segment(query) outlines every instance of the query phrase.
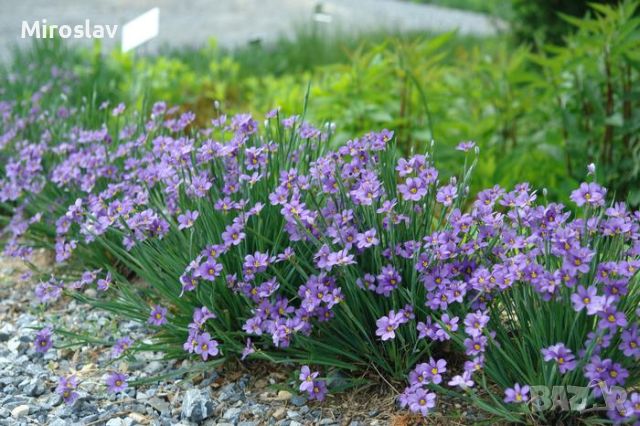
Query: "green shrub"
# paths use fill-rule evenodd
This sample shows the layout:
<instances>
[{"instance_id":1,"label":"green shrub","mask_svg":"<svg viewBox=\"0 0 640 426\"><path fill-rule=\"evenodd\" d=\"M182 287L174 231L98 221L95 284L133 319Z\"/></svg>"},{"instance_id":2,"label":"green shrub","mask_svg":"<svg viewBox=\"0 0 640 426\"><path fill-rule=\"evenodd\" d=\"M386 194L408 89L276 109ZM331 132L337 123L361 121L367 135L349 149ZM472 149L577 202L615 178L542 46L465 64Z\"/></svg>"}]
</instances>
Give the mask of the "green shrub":
<instances>
[{"instance_id":1,"label":"green shrub","mask_svg":"<svg viewBox=\"0 0 640 426\"><path fill-rule=\"evenodd\" d=\"M563 38L573 30L560 15L562 14L581 19L590 9L589 4L608 4L612 5L620 3L620 0L597 0L593 2L585 0L539 0L535 1L519 0L512 0L512 16L511 25L515 36L521 42L544 42L558 44L563 43Z\"/></svg>"},{"instance_id":2,"label":"green shrub","mask_svg":"<svg viewBox=\"0 0 640 426\"><path fill-rule=\"evenodd\" d=\"M635 17L639 2L625 2L618 8L593 4L593 18L583 20L566 17L566 21L576 28L576 32L567 38L567 45L563 47L548 45L538 54L533 56L533 61L541 66L545 78L538 80L538 88L545 90L547 102L541 109L547 113L544 121L563 147L565 168L569 176L579 180L584 174L584 164L595 163L601 180L622 199L628 199L630 204L636 206L640 204L640 78L640 18Z\"/></svg>"}]
</instances>

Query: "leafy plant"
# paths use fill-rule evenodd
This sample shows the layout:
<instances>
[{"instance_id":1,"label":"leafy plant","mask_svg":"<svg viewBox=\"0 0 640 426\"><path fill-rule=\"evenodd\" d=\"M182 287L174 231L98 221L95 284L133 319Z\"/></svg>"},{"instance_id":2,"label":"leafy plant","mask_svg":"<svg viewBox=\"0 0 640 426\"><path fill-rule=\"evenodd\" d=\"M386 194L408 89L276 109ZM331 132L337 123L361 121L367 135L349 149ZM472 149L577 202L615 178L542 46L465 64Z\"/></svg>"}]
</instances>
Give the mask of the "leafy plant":
<instances>
[{"instance_id":1,"label":"leafy plant","mask_svg":"<svg viewBox=\"0 0 640 426\"><path fill-rule=\"evenodd\" d=\"M627 1L616 8L596 4L592 5L595 16L582 20L564 16L565 20L576 28L576 33L568 38L566 47L546 46L544 50L532 59L543 68L545 78L539 84L555 102L550 104L546 120L550 125L559 130L564 148L565 164L568 173L576 179L582 174L584 164L595 163L602 181L621 198L628 198L632 205L640 204L640 145L638 134L640 127L639 97L640 67L640 18L636 17L637 2Z\"/></svg>"}]
</instances>

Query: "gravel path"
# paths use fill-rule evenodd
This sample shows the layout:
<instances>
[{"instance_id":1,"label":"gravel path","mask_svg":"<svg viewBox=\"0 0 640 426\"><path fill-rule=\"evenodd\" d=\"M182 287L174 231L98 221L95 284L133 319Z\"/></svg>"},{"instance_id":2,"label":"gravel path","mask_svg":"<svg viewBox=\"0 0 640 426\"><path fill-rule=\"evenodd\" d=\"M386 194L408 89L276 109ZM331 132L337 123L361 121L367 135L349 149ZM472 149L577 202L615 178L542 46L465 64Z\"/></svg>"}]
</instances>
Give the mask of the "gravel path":
<instances>
[{"instance_id":1,"label":"gravel path","mask_svg":"<svg viewBox=\"0 0 640 426\"><path fill-rule=\"evenodd\" d=\"M343 425L356 426L389 424L395 414L393 398L389 395L364 394L357 403L353 394L333 397L321 404L307 402L306 398L285 390L292 376L290 369L257 363L233 364L215 368L207 366L204 373L180 376L129 389L116 395L105 393L104 374L111 368L127 371L131 380L161 375L190 367L200 367L188 361L160 361L155 353L140 353L113 366L109 346L85 345L80 348L62 348L60 337L54 336L55 347L43 354L34 350L33 342L37 328L41 328L46 322L112 342L117 337L128 335L134 339L145 339L144 328L134 322L114 320L109 314L63 299L43 309L34 301L33 284L19 279L25 268L19 263L0 257L0 425L105 425L109 426L198 424L231 426L273 425L284 426L320 425ZM66 405L55 391L58 376L74 373L81 382L78 400L72 405ZM39 256L41 265L46 263L46 256Z\"/></svg>"},{"instance_id":2,"label":"gravel path","mask_svg":"<svg viewBox=\"0 0 640 426\"><path fill-rule=\"evenodd\" d=\"M175 46L197 46L206 42L209 37L215 37L221 45L231 47L244 44L256 38L269 41L281 35L292 35L297 25L309 25L319 7L324 14L322 20L330 19L332 23L317 23L330 31L345 31L358 32L384 29L405 31L412 30L445 31L457 29L464 34L488 35L496 32L496 22L481 14L394 0L191 0L187 1L171 0L107 0L79 2L75 0L0 0L0 58L7 55L8 48L15 42L26 46L30 41L21 39L21 27L23 19L29 22L46 18L49 24L81 25L88 18L95 24L121 25L156 5L160 10L160 36L149 44L148 49L153 49L164 44ZM113 46L113 41L104 41L107 47Z\"/></svg>"}]
</instances>

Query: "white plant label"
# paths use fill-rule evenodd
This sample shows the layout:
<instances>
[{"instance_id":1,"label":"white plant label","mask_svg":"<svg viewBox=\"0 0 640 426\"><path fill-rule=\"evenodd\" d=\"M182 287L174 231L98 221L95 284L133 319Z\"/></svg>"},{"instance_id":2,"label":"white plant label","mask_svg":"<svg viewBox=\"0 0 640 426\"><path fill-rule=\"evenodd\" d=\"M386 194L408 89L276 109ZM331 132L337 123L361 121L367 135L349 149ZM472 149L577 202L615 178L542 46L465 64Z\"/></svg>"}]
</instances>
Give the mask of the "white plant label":
<instances>
[{"instance_id":1,"label":"white plant label","mask_svg":"<svg viewBox=\"0 0 640 426\"><path fill-rule=\"evenodd\" d=\"M156 7L128 22L122 27L122 51L126 52L135 48L157 36L159 32L159 8Z\"/></svg>"}]
</instances>

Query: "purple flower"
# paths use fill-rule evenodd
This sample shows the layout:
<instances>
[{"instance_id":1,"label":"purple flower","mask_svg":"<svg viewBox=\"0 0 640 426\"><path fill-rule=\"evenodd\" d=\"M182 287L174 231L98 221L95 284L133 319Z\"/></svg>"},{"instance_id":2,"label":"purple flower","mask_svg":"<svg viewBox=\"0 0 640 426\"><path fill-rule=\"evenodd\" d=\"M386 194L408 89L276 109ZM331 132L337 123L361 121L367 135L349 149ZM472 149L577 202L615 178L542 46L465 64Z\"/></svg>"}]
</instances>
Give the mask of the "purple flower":
<instances>
[{"instance_id":1,"label":"purple flower","mask_svg":"<svg viewBox=\"0 0 640 426\"><path fill-rule=\"evenodd\" d=\"M450 339L451 337L449 333L454 332L458 330L458 324L459 318L457 317L450 318L448 314L443 314L441 318L442 325L439 323L435 323L433 326L435 330L434 340L444 341Z\"/></svg>"},{"instance_id":2,"label":"purple flower","mask_svg":"<svg viewBox=\"0 0 640 426\"><path fill-rule=\"evenodd\" d=\"M441 187L438 191L436 195L436 200L445 206L452 206L453 202L457 197L457 187L454 185L448 185Z\"/></svg>"},{"instance_id":3,"label":"purple flower","mask_svg":"<svg viewBox=\"0 0 640 426\"><path fill-rule=\"evenodd\" d=\"M638 331L638 325L636 325L632 328L627 330L622 331L621 336L621 342L618 349L622 350L624 355L628 357L632 357L636 359L636 360L640 359L640 334Z\"/></svg>"},{"instance_id":4,"label":"purple flower","mask_svg":"<svg viewBox=\"0 0 640 426\"><path fill-rule=\"evenodd\" d=\"M117 358L129 348L133 344L133 340L130 337L126 336L116 340L116 342L112 348L111 355L112 358Z\"/></svg>"},{"instance_id":5,"label":"purple flower","mask_svg":"<svg viewBox=\"0 0 640 426\"><path fill-rule=\"evenodd\" d=\"M42 353L46 352L53 346L52 337L52 331L50 327L45 327L38 332L34 341L35 351Z\"/></svg>"},{"instance_id":6,"label":"purple flower","mask_svg":"<svg viewBox=\"0 0 640 426\"><path fill-rule=\"evenodd\" d=\"M213 281L222 273L223 266L214 259L210 258L202 264L200 266L197 271L197 276L205 280L209 281Z\"/></svg>"},{"instance_id":7,"label":"purple flower","mask_svg":"<svg viewBox=\"0 0 640 426\"><path fill-rule=\"evenodd\" d=\"M242 352L241 356L241 360L245 360L249 355L255 352L255 348L252 343L252 340L249 338L246 339L246 344Z\"/></svg>"},{"instance_id":8,"label":"purple flower","mask_svg":"<svg viewBox=\"0 0 640 426\"><path fill-rule=\"evenodd\" d=\"M376 322L377 327L376 334L378 336L384 341L395 338L395 331L398 327L400 323L399 320L401 319L393 312L395 311L390 311L389 315L379 318Z\"/></svg>"},{"instance_id":9,"label":"purple flower","mask_svg":"<svg viewBox=\"0 0 640 426\"><path fill-rule=\"evenodd\" d=\"M530 388L526 385L521 387L521 384L515 383L513 388L506 388L505 393L504 402L509 403L522 403L528 401Z\"/></svg>"},{"instance_id":10,"label":"purple flower","mask_svg":"<svg viewBox=\"0 0 640 426\"><path fill-rule=\"evenodd\" d=\"M474 312L476 313L470 313L466 316L464 321L465 327L465 331L469 336L474 337L478 337L483 334L483 330L489 321L489 316L485 312L479 311Z\"/></svg>"},{"instance_id":11,"label":"purple flower","mask_svg":"<svg viewBox=\"0 0 640 426\"><path fill-rule=\"evenodd\" d=\"M435 407L436 403L436 394L432 392L429 392L422 388L417 388L407 396L407 401L409 408L412 412L419 413L423 416L425 416Z\"/></svg>"},{"instance_id":12,"label":"purple flower","mask_svg":"<svg viewBox=\"0 0 640 426\"><path fill-rule=\"evenodd\" d=\"M640 392L634 392L630 394L629 399L629 400L632 404L633 409L636 416L640 416Z\"/></svg>"},{"instance_id":13,"label":"purple flower","mask_svg":"<svg viewBox=\"0 0 640 426\"><path fill-rule=\"evenodd\" d=\"M79 398L79 394L75 391L78 385L77 379L75 375L67 377L60 376L58 384L56 388L56 393L62 396L63 399L66 404L71 405Z\"/></svg>"},{"instance_id":14,"label":"purple flower","mask_svg":"<svg viewBox=\"0 0 640 426\"><path fill-rule=\"evenodd\" d=\"M554 361L557 363L559 371L563 374L574 369L577 364L575 358L570 349L566 348L563 343L558 343L558 344L550 346L551 347L540 349L545 361Z\"/></svg>"},{"instance_id":15,"label":"purple flower","mask_svg":"<svg viewBox=\"0 0 640 426\"><path fill-rule=\"evenodd\" d=\"M159 305L155 305L151 311L149 316L148 323L153 325L160 326L167 322L166 316L168 309Z\"/></svg>"},{"instance_id":16,"label":"purple flower","mask_svg":"<svg viewBox=\"0 0 640 426\"><path fill-rule=\"evenodd\" d=\"M398 191L402 196L404 200L418 201L427 194L427 187L423 179L419 178L407 178L406 183L398 185Z\"/></svg>"},{"instance_id":17,"label":"purple flower","mask_svg":"<svg viewBox=\"0 0 640 426\"><path fill-rule=\"evenodd\" d=\"M225 247L229 247L233 245L239 245L246 235L243 231L243 228L239 225L234 224L226 228L226 230L222 233L222 237Z\"/></svg>"},{"instance_id":18,"label":"purple flower","mask_svg":"<svg viewBox=\"0 0 640 426\"><path fill-rule=\"evenodd\" d=\"M326 395L327 391L327 387L325 381L319 380L314 380L313 385L310 391L308 391L310 400L314 400L323 401Z\"/></svg>"},{"instance_id":19,"label":"purple flower","mask_svg":"<svg viewBox=\"0 0 640 426\"><path fill-rule=\"evenodd\" d=\"M190 211L186 210L185 213L178 216L178 225L179 223L178 229L181 230L191 228L195 222L199 215L199 211Z\"/></svg>"},{"instance_id":20,"label":"purple flower","mask_svg":"<svg viewBox=\"0 0 640 426\"><path fill-rule=\"evenodd\" d=\"M117 372L112 372L114 373L109 374L106 380L107 390L112 393L122 392L127 388L128 384L128 378L125 374Z\"/></svg>"},{"instance_id":21,"label":"purple flower","mask_svg":"<svg viewBox=\"0 0 640 426\"><path fill-rule=\"evenodd\" d=\"M39 283L35 290L35 294L38 299L43 303L54 301L58 299L62 293L62 283L59 282L52 277L49 281Z\"/></svg>"},{"instance_id":22,"label":"purple flower","mask_svg":"<svg viewBox=\"0 0 640 426\"><path fill-rule=\"evenodd\" d=\"M432 357L427 365L427 377L431 383L438 384L442 382L442 374L447 371L446 367L447 363L446 360L442 359L435 361Z\"/></svg>"},{"instance_id":23,"label":"purple flower","mask_svg":"<svg viewBox=\"0 0 640 426\"><path fill-rule=\"evenodd\" d=\"M243 271L245 275L252 276L258 273L264 272L267 268L271 260L267 253L256 252L252 255L246 255L243 266Z\"/></svg>"},{"instance_id":24,"label":"purple flower","mask_svg":"<svg viewBox=\"0 0 640 426\"><path fill-rule=\"evenodd\" d=\"M579 188L575 190L571 193L570 199L576 203L579 207L588 204L594 206L602 206L605 202L606 189L597 184L592 182L593 183L581 183Z\"/></svg>"},{"instance_id":25,"label":"purple flower","mask_svg":"<svg viewBox=\"0 0 640 426\"><path fill-rule=\"evenodd\" d=\"M206 361L209 356L214 356L218 355L219 351L218 346L218 342L212 339L208 332L207 334L206 332L197 337L197 345L195 348L195 353L201 355L202 359Z\"/></svg>"},{"instance_id":26,"label":"purple flower","mask_svg":"<svg viewBox=\"0 0 640 426\"><path fill-rule=\"evenodd\" d=\"M376 292L385 296L389 296L393 290L395 290L398 286L401 283L402 279L400 275L392 265L387 265L383 267L381 273L377 277L378 285L376 289Z\"/></svg>"},{"instance_id":27,"label":"purple flower","mask_svg":"<svg viewBox=\"0 0 640 426\"><path fill-rule=\"evenodd\" d=\"M602 329L608 329L614 331L619 327L625 327L628 323L625 314L616 310L615 306L613 304L609 304L604 310L599 312L598 315L600 316L599 327Z\"/></svg>"},{"instance_id":28,"label":"purple flower","mask_svg":"<svg viewBox=\"0 0 640 426\"><path fill-rule=\"evenodd\" d=\"M363 233L357 235L356 240L356 244L359 249L363 249L378 245L380 240L376 236L376 229L371 229Z\"/></svg>"},{"instance_id":29,"label":"purple flower","mask_svg":"<svg viewBox=\"0 0 640 426\"><path fill-rule=\"evenodd\" d=\"M474 386L474 382L471 377L471 372L464 370L463 374L454 376L448 383L449 386L454 387L459 387L462 389L467 389Z\"/></svg>"},{"instance_id":30,"label":"purple flower","mask_svg":"<svg viewBox=\"0 0 640 426\"><path fill-rule=\"evenodd\" d=\"M465 141L459 143L456 148L458 151L467 152L474 148L476 146L475 142L471 141Z\"/></svg>"},{"instance_id":31,"label":"purple flower","mask_svg":"<svg viewBox=\"0 0 640 426\"><path fill-rule=\"evenodd\" d=\"M483 335L465 339L464 344L466 349L466 353L471 356L475 356L480 354L484 352L487 342L487 337Z\"/></svg>"},{"instance_id":32,"label":"purple flower","mask_svg":"<svg viewBox=\"0 0 640 426\"><path fill-rule=\"evenodd\" d=\"M126 107L124 103L119 103L112 111L112 116L116 117L122 114L124 111Z\"/></svg>"},{"instance_id":33,"label":"purple flower","mask_svg":"<svg viewBox=\"0 0 640 426\"><path fill-rule=\"evenodd\" d=\"M112 275L110 271L109 271L104 278L98 279L97 284L97 289L100 291L107 291L109 288L112 282Z\"/></svg>"},{"instance_id":34,"label":"purple flower","mask_svg":"<svg viewBox=\"0 0 640 426\"><path fill-rule=\"evenodd\" d=\"M320 372L311 372L310 368L306 365L301 368L299 379L301 382L299 389L301 391L310 393L313 391L314 383Z\"/></svg>"},{"instance_id":35,"label":"purple flower","mask_svg":"<svg viewBox=\"0 0 640 426\"><path fill-rule=\"evenodd\" d=\"M575 293L571 295L571 299L575 311L578 312L586 308L588 315L594 315L603 310L604 306L603 304L604 298L597 295L597 289L593 286L586 288L580 285Z\"/></svg>"},{"instance_id":36,"label":"purple flower","mask_svg":"<svg viewBox=\"0 0 640 426\"><path fill-rule=\"evenodd\" d=\"M203 328L205 323L207 320L216 318L216 314L212 312L206 307L202 307L194 309L193 316L193 324L199 329Z\"/></svg>"}]
</instances>

